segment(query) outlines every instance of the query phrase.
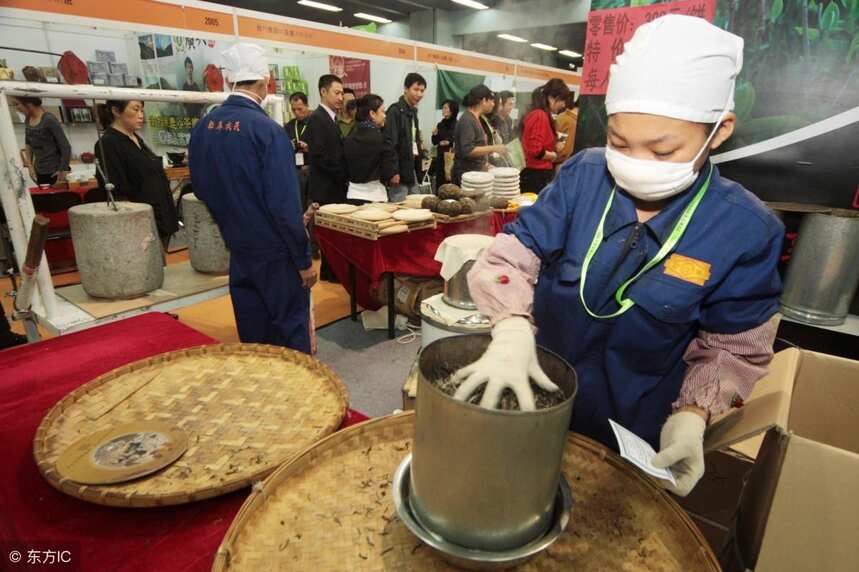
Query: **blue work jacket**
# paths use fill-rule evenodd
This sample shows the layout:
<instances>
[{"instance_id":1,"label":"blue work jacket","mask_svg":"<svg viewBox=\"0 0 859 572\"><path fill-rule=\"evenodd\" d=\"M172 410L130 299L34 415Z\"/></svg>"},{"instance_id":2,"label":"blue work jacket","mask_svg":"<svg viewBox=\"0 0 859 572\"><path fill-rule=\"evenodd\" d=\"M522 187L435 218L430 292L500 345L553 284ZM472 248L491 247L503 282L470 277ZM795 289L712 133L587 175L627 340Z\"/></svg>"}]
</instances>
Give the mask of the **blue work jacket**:
<instances>
[{"instance_id":1,"label":"blue work jacket","mask_svg":"<svg viewBox=\"0 0 859 572\"><path fill-rule=\"evenodd\" d=\"M542 266L535 292L533 315L538 329L537 342L564 357L578 372L579 392L575 402L571 428L616 449L616 443L607 421L612 418L658 448L659 432L678 396L687 366L681 357L699 330L729 335L760 326L777 312L781 282L776 268L783 238L783 225L763 203L737 183L721 178L714 167L710 186L681 239L672 252L630 286L624 294L636 304L624 314L610 319L595 319L584 310L579 291L583 262L615 183L607 170L604 149L590 149L577 154L563 166L554 182L541 193L538 203L521 211L519 218L505 229L540 258ZM673 199L659 214L644 224L638 222L633 198L619 188L604 224L604 239L589 265L584 295L590 310L604 316L619 309L614 292L652 258L668 237L680 215L704 183L711 166L708 161L691 188Z\"/></svg>"},{"instance_id":2,"label":"blue work jacket","mask_svg":"<svg viewBox=\"0 0 859 572\"><path fill-rule=\"evenodd\" d=\"M218 225L232 255L261 260L278 260L288 258L299 271L311 266L309 243L304 225L295 160L295 151L283 128L270 118L260 106L246 97L232 94L223 104L201 119L192 131L189 147L189 162L193 191L207 206Z\"/></svg>"}]
</instances>

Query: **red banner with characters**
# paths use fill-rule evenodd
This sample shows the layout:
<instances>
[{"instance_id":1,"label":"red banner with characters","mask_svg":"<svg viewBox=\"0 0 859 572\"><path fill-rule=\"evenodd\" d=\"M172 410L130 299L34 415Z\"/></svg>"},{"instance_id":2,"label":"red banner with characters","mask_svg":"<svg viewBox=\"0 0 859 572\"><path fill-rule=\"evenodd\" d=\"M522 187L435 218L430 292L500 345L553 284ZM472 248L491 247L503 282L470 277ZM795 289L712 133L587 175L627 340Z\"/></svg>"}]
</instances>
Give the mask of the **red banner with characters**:
<instances>
[{"instance_id":1,"label":"red banner with characters","mask_svg":"<svg viewBox=\"0 0 859 572\"><path fill-rule=\"evenodd\" d=\"M344 87L350 88L354 90L357 98L370 93L370 60L336 56L329 56L329 64L330 72L343 80Z\"/></svg>"},{"instance_id":2,"label":"red banner with characters","mask_svg":"<svg viewBox=\"0 0 859 572\"><path fill-rule=\"evenodd\" d=\"M610 66L614 63L618 55L622 53L626 42L631 38L638 27L664 15L675 14L697 16L712 22L715 16L716 0L683 0L676 2L626 8L593 11L589 13L581 86L581 95L603 95L607 90Z\"/></svg>"}]
</instances>

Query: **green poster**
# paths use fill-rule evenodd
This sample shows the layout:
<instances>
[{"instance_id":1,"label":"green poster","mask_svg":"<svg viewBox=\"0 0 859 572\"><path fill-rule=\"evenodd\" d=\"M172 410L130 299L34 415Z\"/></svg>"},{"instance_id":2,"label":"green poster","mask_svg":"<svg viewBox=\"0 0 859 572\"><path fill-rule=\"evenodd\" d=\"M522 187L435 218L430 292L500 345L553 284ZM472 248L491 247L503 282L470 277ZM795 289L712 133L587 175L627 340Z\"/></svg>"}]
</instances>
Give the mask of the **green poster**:
<instances>
[{"instance_id":1,"label":"green poster","mask_svg":"<svg viewBox=\"0 0 859 572\"><path fill-rule=\"evenodd\" d=\"M461 104L466 94L474 87L484 83L485 76L466 73L442 70L438 70L437 75L437 80L438 86L436 108L441 109L445 101L449 100L453 100Z\"/></svg>"}]
</instances>

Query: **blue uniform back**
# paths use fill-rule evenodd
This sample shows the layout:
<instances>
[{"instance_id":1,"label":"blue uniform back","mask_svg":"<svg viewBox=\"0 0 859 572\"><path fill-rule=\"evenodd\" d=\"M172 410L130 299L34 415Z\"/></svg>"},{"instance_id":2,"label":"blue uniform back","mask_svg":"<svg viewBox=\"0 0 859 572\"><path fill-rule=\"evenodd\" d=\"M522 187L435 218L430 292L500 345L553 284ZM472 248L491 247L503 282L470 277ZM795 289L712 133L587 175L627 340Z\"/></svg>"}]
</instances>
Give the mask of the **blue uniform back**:
<instances>
[{"instance_id":1,"label":"blue uniform back","mask_svg":"<svg viewBox=\"0 0 859 572\"><path fill-rule=\"evenodd\" d=\"M310 266L309 245L304 227L293 147L281 126L267 116L263 109L248 98L233 94L223 104L201 119L193 130L189 147L189 162L194 193L205 202L221 230L226 244L234 255L270 260L289 258L298 270Z\"/></svg>"}]
</instances>

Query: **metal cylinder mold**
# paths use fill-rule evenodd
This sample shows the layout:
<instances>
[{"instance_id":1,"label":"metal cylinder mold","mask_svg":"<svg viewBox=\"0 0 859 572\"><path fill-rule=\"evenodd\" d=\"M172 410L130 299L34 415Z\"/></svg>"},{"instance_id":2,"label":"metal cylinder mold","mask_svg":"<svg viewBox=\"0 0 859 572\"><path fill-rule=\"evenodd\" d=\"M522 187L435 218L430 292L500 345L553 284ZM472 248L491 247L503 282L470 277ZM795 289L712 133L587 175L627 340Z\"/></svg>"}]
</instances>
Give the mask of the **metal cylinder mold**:
<instances>
[{"instance_id":1,"label":"metal cylinder mold","mask_svg":"<svg viewBox=\"0 0 859 572\"><path fill-rule=\"evenodd\" d=\"M419 360L419 376L416 407L416 429L411 469L410 503L422 526L449 542L471 549L494 551L520 547L545 534L551 524L554 505L558 491L562 457L577 387L576 372L561 357L538 347L540 364L550 379L563 389L567 397L560 405L532 412L490 410L455 400L434 386L432 381L443 379L476 360L484 353L491 340L489 334L442 338L423 348Z\"/></svg>"}]
</instances>

